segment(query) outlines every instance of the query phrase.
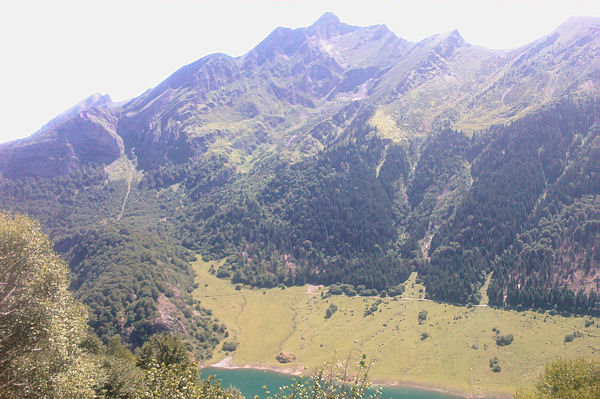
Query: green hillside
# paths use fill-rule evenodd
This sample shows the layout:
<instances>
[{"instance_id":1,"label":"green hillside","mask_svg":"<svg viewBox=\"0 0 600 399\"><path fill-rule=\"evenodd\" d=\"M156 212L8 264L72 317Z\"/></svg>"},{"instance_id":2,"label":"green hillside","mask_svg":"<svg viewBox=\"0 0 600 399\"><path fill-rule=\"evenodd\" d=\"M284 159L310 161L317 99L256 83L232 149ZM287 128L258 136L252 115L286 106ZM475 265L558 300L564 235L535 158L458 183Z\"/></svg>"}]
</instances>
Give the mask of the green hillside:
<instances>
[{"instance_id":1,"label":"green hillside","mask_svg":"<svg viewBox=\"0 0 600 399\"><path fill-rule=\"evenodd\" d=\"M454 392L485 395L496 394L507 397L513 394L517 386L530 386L546 363L558 356L600 358L600 319L588 317L568 317L530 311L511 311L482 307L463 307L421 300L419 290L422 286L409 279L406 292L400 297L324 296L328 289L309 285L286 288L255 289L245 286L240 289L215 276L219 263L198 261L194 265L199 286L192 294L202 305L212 309L214 315L228 324L230 335L225 342L236 342L236 351L228 352L219 347L207 365L227 359L225 365L263 367L295 371L305 368L313 370L334 359L364 353L373 356L375 363L370 373L375 382L424 385ZM282 364L275 359L281 351L294 354L296 360ZM513 334L514 340L509 346L499 346L494 337ZM491 371L490 359L497 358L502 371ZM325 318L327 309L332 303L338 307L330 318ZM570 342L566 342L566 335L578 335ZM365 310L373 307L377 310L365 316ZM419 321L420 312L426 312L425 320ZM430 335L423 340L423 333Z\"/></svg>"},{"instance_id":2,"label":"green hillside","mask_svg":"<svg viewBox=\"0 0 600 399\"><path fill-rule=\"evenodd\" d=\"M514 315L513 310L547 310L566 315L597 316L600 272L599 181L600 66L595 52L600 42L600 19L571 19L540 40L510 51L490 50L467 43L457 31L432 36L414 44L398 37L384 26L357 27L346 24L328 13L309 27L276 29L252 50L239 57L211 54L177 70L162 83L125 103L116 104L96 95L66 111L30 137L0 145L0 208L37 217L70 267L74 295L91 308L89 324L106 343L116 334L133 347L141 345L153 333L165 331L181 334L198 358L207 359L236 326L227 316L211 314L213 304L196 304L192 297L195 253L208 261L223 260L214 272L229 289L237 284L263 289L296 291L308 284L337 285L360 298L341 298L338 307L399 291L410 275L423 287L419 296L433 302L387 301L415 314L421 304L444 323L440 308L458 317L464 308L451 306L489 304L505 310L470 308L464 316L480 317L489 331L492 314ZM431 329L433 339L402 336L409 343L428 347L450 331ZM396 327L388 318L377 330L392 338ZM507 374L524 369L506 355ZM488 386L504 392L508 380L499 379ZM506 327L522 336L524 326L512 321ZM479 368L490 358L469 358ZM339 310L331 318L329 326L343 313Z\"/></svg>"}]
</instances>

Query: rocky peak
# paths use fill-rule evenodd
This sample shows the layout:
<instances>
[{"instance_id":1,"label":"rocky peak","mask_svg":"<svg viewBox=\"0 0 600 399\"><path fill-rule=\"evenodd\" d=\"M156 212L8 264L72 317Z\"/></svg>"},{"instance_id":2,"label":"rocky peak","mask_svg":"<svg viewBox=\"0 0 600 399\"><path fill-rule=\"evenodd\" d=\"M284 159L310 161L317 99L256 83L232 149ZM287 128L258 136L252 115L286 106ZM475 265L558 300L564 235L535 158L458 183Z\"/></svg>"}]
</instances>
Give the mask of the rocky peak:
<instances>
[{"instance_id":1,"label":"rocky peak","mask_svg":"<svg viewBox=\"0 0 600 399\"><path fill-rule=\"evenodd\" d=\"M320 38L328 38L349 33L360 28L353 26L342 23L336 15L330 12L326 12L312 25L305 30L308 36L316 36Z\"/></svg>"},{"instance_id":2,"label":"rocky peak","mask_svg":"<svg viewBox=\"0 0 600 399\"><path fill-rule=\"evenodd\" d=\"M76 104L46 123L38 132L40 132L52 129L74 116L84 111L94 108L100 108L111 105L112 101L108 94L95 93Z\"/></svg>"},{"instance_id":3,"label":"rocky peak","mask_svg":"<svg viewBox=\"0 0 600 399\"><path fill-rule=\"evenodd\" d=\"M462 47L466 42L457 29L451 31L444 34L439 35L438 41L438 45L435 47L435 51L440 55L446 58L452 55L456 49Z\"/></svg>"},{"instance_id":4,"label":"rocky peak","mask_svg":"<svg viewBox=\"0 0 600 399\"><path fill-rule=\"evenodd\" d=\"M552 34L557 37L557 43L559 46L568 47L570 46L581 47L591 42L600 38L600 18L596 17L571 17L557 28Z\"/></svg>"},{"instance_id":5,"label":"rocky peak","mask_svg":"<svg viewBox=\"0 0 600 399\"><path fill-rule=\"evenodd\" d=\"M246 69L254 65L262 65L265 61L270 60L278 55L282 55L288 57L294 54L306 41L306 36L301 30L278 27L252 50L244 56L244 68Z\"/></svg>"},{"instance_id":6,"label":"rocky peak","mask_svg":"<svg viewBox=\"0 0 600 399\"><path fill-rule=\"evenodd\" d=\"M181 68L170 76L161 86L168 86L169 88L176 89L182 87L192 87L200 84L205 86L206 90L213 90L222 83L230 81L236 74L237 66L233 58L225 54L220 53L216 53L204 57L199 60Z\"/></svg>"},{"instance_id":7,"label":"rocky peak","mask_svg":"<svg viewBox=\"0 0 600 399\"><path fill-rule=\"evenodd\" d=\"M576 29L589 28L593 28L600 29L600 17L575 16L567 19L564 23L559 26L558 31Z\"/></svg>"},{"instance_id":8,"label":"rocky peak","mask_svg":"<svg viewBox=\"0 0 600 399\"><path fill-rule=\"evenodd\" d=\"M107 165L113 162L123 153L124 147L123 141L116 131L118 119L109 109L96 107L92 107L75 114L55 127L41 131L27 138L0 145L0 173L8 177L31 176L39 176L50 177L66 174L82 165L89 164L103 164Z\"/></svg>"}]
</instances>

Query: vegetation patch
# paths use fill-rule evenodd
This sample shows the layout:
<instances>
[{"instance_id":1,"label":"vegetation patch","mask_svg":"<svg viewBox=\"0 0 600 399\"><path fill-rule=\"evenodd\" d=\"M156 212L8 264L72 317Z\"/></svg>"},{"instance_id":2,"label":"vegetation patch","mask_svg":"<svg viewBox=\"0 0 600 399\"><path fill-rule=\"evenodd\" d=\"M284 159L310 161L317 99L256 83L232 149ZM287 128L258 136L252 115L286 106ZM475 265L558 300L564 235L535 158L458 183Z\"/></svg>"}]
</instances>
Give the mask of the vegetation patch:
<instances>
[{"instance_id":1,"label":"vegetation patch","mask_svg":"<svg viewBox=\"0 0 600 399\"><path fill-rule=\"evenodd\" d=\"M512 344L514 339L513 334L508 334L504 335L498 335L493 338L498 346L505 346L510 345Z\"/></svg>"},{"instance_id":2,"label":"vegetation patch","mask_svg":"<svg viewBox=\"0 0 600 399\"><path fill-rule=\"evenodd\" d=\"M327 309L325 315L325 319L329 319L338 309L338 307L334 304L332 303Z\"/></svg>"}]
</instances>

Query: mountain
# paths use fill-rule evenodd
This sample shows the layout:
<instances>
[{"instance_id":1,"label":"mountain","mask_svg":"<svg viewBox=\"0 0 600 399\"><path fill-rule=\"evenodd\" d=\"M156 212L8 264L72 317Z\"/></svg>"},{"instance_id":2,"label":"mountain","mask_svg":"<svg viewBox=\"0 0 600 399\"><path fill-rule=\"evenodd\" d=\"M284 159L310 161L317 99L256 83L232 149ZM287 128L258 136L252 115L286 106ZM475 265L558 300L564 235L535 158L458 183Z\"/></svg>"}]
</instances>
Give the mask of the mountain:
<instances>
[{"instance_id":1,"label":"mountain","mask_svg":"<svg viewBox=\"0 0 600 399\"><path fill-rule=\"evenodd\" d=\"M600 117L600 18L570 19L551 34L515 50L490 50L467 43L456 30L411 43L398 37L383 25L358 27L344 24L329 12L307 28L278 28L247 54L237 57L214 53L181 68L154 88L123 104L112 104L109 98L95 95L57 117L29 138L0 145L0 206L38 217L73 270L73 290L95 313L91 323L104 339L117 333L137 345L151 332L169 329L184 333L203 357L228 333L205 309L193 308L189 294L194 286L189 263L196 253L207 259L223 259L216 275L256 287L313 283L347 283L362 291L394 289L416 270L429 298L456 303L479 303L484 282L489 279L490 305L547 308L584 313L598 313L600 234L598 124Z\"/></svg>"},{"instance_id":2,"label":"mountain","mask_svg":"<svg viewBox=\"0 0 600 399\"><path fill-rule=\"evenodd\" d=\"M109 96L96 93L51 120L38 131L29 137L0 145L0 170L11 176L44 176L48 177L67 174L77 168L90 163L97 163L109 164L115 161L123 151L123 141L117 132L117 119L108 108L112 103Z\"/></svg>"}]
</instances>

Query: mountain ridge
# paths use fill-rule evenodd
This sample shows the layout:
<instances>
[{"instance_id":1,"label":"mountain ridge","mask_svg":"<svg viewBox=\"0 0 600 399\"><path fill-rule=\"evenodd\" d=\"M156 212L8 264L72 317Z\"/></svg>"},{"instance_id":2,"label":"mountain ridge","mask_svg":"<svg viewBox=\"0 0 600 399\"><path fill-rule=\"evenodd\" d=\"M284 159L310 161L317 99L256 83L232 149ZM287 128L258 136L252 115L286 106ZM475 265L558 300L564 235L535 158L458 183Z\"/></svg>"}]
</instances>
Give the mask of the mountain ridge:
<instances>
[{"instance_id":1,"label":"mountain ridge","mask_svg":"<svg viewBox=\"0 0 600 399\"><path fill-rule=\"evenodd\" d=\"M72 267L78 295L98 312L92 326L104 336L117 333L136 344L147 334L166 328L158 319L167 296L175 305L177 319L198 312L189 300L192 251L208 260L222 260L215 274L236 284L264 287L306 284L344 284L360 295L397 289L416 270L430 300L478 304L485 280L491 281L487 292L492 306L531 307L597 315L600 286L600 247L587 244L600 241L598 126L600 122L600 32L597 19L571 20L544 37L516 50L490 50L467 43L456 29L412 43L398 37L384 26L351 27L329 13L310 26L296 29L276 28L256 47L240 57L212 53L177 70L158 85L121 105L93 97L30 138L0 145L0 206L38 217ZM196 331L187 337L205 354L226 332L220 326L215 334ZM176 255L173 261L153 251L155 244ZM102 292L119 289L105 304ZM128 276L127 284L119 285L120 272Z\"/></svg>"}]
</instances>

